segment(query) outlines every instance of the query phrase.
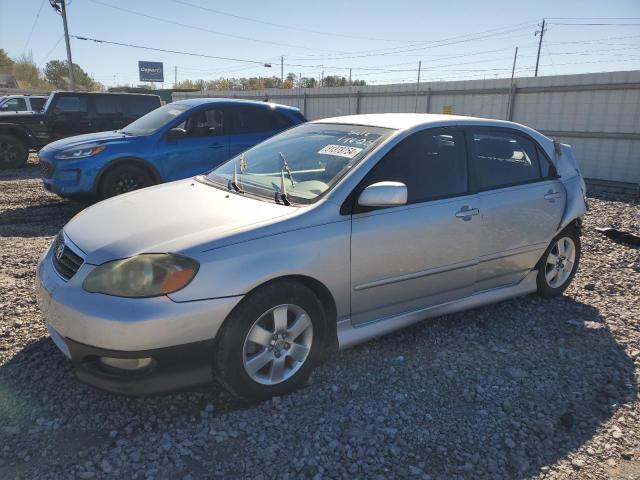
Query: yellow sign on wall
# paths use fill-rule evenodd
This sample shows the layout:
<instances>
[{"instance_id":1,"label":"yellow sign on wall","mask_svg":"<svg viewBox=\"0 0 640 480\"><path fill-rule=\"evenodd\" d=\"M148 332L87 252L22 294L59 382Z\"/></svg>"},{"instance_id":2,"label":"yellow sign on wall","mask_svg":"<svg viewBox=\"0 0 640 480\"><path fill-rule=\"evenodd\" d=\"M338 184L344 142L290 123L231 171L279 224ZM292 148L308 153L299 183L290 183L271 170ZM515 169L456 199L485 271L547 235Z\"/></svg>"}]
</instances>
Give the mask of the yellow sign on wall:
<instances>
[{"instance_id":1,"label":"yellow sign on wall","mask_svg":"<svg viewBox=\"0 0 640 480\"><path fill-rule=\"evenodd\" d=\"M449 115L453 114L453 106L451 105L444 105L442 108L442 114L446 114Z\"/></svg>"}]
</instances>

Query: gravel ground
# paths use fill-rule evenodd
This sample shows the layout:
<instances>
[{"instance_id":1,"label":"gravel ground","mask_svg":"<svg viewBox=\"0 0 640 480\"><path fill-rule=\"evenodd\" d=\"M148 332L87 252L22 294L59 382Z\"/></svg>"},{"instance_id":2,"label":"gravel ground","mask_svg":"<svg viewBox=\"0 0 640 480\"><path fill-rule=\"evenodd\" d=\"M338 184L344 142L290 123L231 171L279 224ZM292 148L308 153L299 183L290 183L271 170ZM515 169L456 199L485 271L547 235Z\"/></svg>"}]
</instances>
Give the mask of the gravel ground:
<instances>
[{"instance_id":1,"label":"gravel ground","mask_svg":"<svg viewBox=\"0 0 640 480\"><path fill-rule=\"evenodd\" d=\"M616 243L594 231L594 227L611 225L638 232L640 212L637 198L593 196L585 224L582 267L563 298L545 301L534 295L463 313L438 318L335 355L319 368L306 388L294 394L259 404L240 403L216 385L152 398L126 398L98 391L77 381L68 362L49 340L34 298L34 272L38 258L63 224L83 207L46 193L39 183L36 165L0 173L0 478L159 478L176 479L217 478L488 478L640 478L640 396L636 387L640 376L640 250Z\"/></svg>"}]
</instances>

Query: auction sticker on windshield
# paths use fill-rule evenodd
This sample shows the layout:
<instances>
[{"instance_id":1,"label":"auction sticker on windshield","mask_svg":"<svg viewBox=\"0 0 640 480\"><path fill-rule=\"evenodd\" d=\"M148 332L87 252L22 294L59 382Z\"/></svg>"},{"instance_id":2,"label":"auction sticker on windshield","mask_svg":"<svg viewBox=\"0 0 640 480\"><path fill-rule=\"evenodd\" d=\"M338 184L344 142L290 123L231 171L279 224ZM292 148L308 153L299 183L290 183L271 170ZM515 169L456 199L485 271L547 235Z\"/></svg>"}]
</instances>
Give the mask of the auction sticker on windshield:
<instances>
[{"instance_id":1,"label":"auction sticker on windshield","mask_svg":"<svg viewBox=\"0 0 640 480\"><path fill-rule=\"evenodd\" d=\"M329 144L324 147L318 151L319 154L326 155L338 156L348 158L353 158L364 149L362 148L352 147L348 146Z\"/></svg>"}]
</instances>

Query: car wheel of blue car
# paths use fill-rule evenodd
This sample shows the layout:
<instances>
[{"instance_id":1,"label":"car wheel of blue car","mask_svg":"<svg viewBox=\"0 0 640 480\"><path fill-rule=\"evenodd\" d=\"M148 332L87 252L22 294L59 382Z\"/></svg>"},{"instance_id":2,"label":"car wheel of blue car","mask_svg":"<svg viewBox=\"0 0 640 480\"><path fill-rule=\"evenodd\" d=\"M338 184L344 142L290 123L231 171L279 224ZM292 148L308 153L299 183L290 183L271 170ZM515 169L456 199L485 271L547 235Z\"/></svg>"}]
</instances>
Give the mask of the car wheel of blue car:
<instances>
[{"instance_id":1,"label":"car wheel of blue car","mask_svg":"<svg viewBox=\"0 0 640 480\"><path fill-rule=\"evenodd\" d=\"M102 178L99 191L100 198L104 199L153 185L155 183L153 177L142 167L135 165L120 165L108 170L106 174Z\"/></svg>"}]
</instances>

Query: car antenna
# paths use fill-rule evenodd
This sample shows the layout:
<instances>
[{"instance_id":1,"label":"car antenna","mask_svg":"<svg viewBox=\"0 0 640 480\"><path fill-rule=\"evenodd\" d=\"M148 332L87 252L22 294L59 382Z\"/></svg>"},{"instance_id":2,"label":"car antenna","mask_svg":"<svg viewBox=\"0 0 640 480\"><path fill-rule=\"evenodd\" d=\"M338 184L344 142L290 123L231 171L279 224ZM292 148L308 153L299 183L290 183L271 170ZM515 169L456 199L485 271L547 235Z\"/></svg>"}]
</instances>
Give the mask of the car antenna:
<instances>
[{"instance_id":1,"label":"car antenna","mask_svg":"<svg viewBox=\"0 0 640 480\"><path fill-rule=\"evenodd\" d=\"M290 205L290 203L287 197L284 174L284 165L282 169L281 167L280 195L279 195L281 200L286 204L284 205Z\"/></svg>"}]
</instances>

